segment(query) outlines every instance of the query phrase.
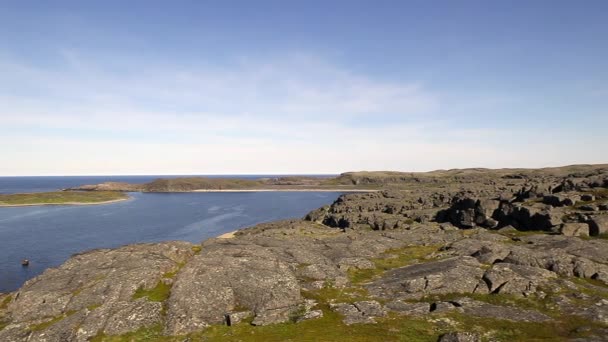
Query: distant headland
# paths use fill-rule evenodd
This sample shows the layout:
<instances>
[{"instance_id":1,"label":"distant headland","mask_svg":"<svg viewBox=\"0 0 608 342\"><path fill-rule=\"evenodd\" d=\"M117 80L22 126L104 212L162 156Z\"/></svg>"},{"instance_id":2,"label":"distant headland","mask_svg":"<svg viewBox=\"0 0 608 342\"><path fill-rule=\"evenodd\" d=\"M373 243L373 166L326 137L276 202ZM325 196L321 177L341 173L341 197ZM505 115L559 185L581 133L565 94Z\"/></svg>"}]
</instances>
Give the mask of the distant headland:
<instances>
[{"instance_id":1,"label":"distant headland","mask_svg":"<svg viewBox=\"0 0 608 342\"><path fill-rule=\"evenodd\" d=\"M51 205L86 205L105 204L128 200L129 196L123 192L115 191L98 191L94 192L74 191L56 191L52 192L31 193L11 194L0 194L0 207L34 206Z\"/></svg>"}]
</instances>

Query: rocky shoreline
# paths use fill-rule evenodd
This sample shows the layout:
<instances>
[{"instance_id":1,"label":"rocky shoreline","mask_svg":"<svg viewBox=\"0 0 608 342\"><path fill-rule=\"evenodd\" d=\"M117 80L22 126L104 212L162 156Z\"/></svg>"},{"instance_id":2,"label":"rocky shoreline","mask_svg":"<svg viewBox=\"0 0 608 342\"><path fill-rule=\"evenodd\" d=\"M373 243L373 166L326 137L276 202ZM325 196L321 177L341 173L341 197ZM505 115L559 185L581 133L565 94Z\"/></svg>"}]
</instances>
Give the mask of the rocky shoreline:
<instances>
[{"instance_id":1,"label":"rocky shoreline","mask_svg":"<svg viewBox=\"0 0 608 342\"><path fill-rule=\"evenodd\" d=\"M309 213L304 219L273 222L235 232L233 238L206 240L199 245L183 242L130 245L115 249L100 249L76 255L62 265L26 282L18 291L0 296L0 341L199 341L368 340L449 341L604 341L608 330L608 165L596 165L510 172L500 170L450 171L443 174L394 176L365 174L364 181L382 189L377 192L344 194L331 205Z\"/></svg>"}]
</instances>

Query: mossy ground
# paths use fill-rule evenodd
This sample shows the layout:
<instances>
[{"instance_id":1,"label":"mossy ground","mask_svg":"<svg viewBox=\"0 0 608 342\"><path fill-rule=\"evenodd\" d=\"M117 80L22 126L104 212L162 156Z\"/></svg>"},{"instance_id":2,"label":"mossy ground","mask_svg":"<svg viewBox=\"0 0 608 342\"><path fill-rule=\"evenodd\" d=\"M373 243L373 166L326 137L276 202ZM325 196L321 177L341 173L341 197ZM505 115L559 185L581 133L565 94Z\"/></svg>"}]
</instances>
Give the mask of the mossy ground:
<instances>
[{"instance_id":1,"label":"mossy ground","mask_svg":"<svg viewBox=\"0 0 608 342\"><path fill-rule=\"evenodd\" d=\"M424 259L428 260L431 255L439 249L439 246L412 246L395 249L391 249L384 252L382 256L371 260L375 265L376 267L372 269L363 269L349 270L349 279L355 284L360 284L371 280L389 270L413 264L419 262Z\"/></svg>"},{"instance_id":2,"label":"mossy ground","mask_svg":"<svg viewBox=\"0 0 608 342\"><path fill-rule=\"evenodd\" d=\"M439 335L451 331L463 331L478 332L484 341L564 341L574 338L586 338L599 329L608 327L582 318L563 314L554 302L555 296L563 294L562 290L542 289L546 297L531 296L526 298L513 295L497 294L451 294L425 297L423 301L444 301L467 297L495 305L516 307L541 312L552 318L552 322L520 322L467 315L459 312L435 313L421 317L390 314L386 317L376 319L377 324L356 324L348 326L343 323L341 315L330 310L330 303L350 303L373 299L362 285L389 270L423 261L435 260L439 246L416 246L389 250L379 258L372 260L376 267L371 270L352 270L349 274L353 285L345 288L335 288L329 281L323 289L301 292L304 298L313 299L319 304L314 308L323 311L323 318L294 323L297 317L285 323L263 326L251 326L251 318L232 326L215 325L202 331L183 336L165 336L162 324L142 328L134 332L118 336L97 335L90 341L101 342L124 342L147 341L157 342L206 341L350 341L436 341ZM595 280L573 278L569 279L581 292L594 297L607 298L608 287ZM155 287L147 290L139 289L136 294L137 298L145 297L149 300L164 302L170 294L171 287L160 281ZM176 272L168 272L165 277L172 277Z\"/></svg>"},{"instance_id":3,"label":"mossy ground","mask_svg":"<svg viewBox=\"0 0 608 342\"><path fill-rule=\"evenodd\" d=\"M150 301L157 302L164 302L169 297L171 289L171 285L167 284L162 281L158 281L157 285L153 288L149 289L140 288L136 290L135 294L133 295L133 299L146 298Z\"/></svg>"},{"instance_id":4,"label":"mossy ground","mask_svg":"<svg viewBox=\"0 0 608 342\"><path fill-rule=\"evenodd\" d=\"M37 205L79 203L88 204L103 202L127 199L127 195L121 192L109 191L58 191L54 192L31 193L25 194L0 194L0 206L5 205Z\"/></svg>"},{"instance_id":5,"label":"mossy ground","mask_svg":"<svg viewBox=\"0 0 608 342\"><path fill-rule=\"evenodd\" d=\"M67 311L67 312L52 318L44 322L38 324L32 325L29 328L30 331L40 331L44 330L54 324L76 313L76 311Z\"/></svg>"}]
</instances>

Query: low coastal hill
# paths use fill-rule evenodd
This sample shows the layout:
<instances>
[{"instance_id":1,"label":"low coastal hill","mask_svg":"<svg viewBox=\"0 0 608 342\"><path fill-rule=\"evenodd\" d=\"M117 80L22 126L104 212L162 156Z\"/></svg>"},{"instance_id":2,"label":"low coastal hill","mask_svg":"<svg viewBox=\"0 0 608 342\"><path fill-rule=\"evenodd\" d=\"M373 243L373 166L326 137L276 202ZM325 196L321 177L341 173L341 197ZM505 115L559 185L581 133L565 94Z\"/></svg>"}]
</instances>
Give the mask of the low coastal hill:
<instances>
[{"instance_id":1,"label":"low coastal hill","mask_svg":"<svg viewBox=\"0 0 608 342\"><path fill-rule=\"evenodd\" d=\"M439 170L427 172L401 172L379 171L347 172L334 177L316 177L296 176L254 179L198 177L162 178L143 184L136 184L113 182L75 187L65 190L90 191L126 191L155 192L178 192L222 190L334 190L341 191L391 189L410 189L414 187L433 185L459 186L459 184L482 183L512 183L516 180L520 180L522 184L527 180L552 179L563 177L583 177L591 172L600 173L608 170L608 164L600 165L577 165L554 168L534 169L485 169L479 168L465 169Z\"/></svg>"},{"instance_id":2,"label":"low coastal hill","mask_svg":"<svg viewBox=\"0 0 608 342\"><path fill-rule=\"evenodd\" d=\"M384 173L370 177L386 183L375 192L344 194L328 206L312 211L302 219L266 223L197 244L174 242L129 245L114 249L100 249L76 255L58 268L49 269L14 292L0 295L0 341L429 341L605 341L608 331L608 169L604 164L539 170L452 170L432 175ZM337 176L351 180L370 178L369 172Z\"/></svg>"}]
</instances>

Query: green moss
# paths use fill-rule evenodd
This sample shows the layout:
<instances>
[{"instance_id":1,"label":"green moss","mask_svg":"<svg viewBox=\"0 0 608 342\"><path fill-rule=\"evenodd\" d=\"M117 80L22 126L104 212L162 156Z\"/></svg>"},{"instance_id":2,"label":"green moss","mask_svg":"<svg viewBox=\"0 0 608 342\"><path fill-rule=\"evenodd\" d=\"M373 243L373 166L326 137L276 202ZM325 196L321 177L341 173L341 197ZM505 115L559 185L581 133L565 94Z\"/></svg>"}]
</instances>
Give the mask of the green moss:
<instances>
[{"instance_id":1,"label":"green moss","mask_svg":"<svg viewBox=\"0 0 608 342\"><path fill-rule=\"evenodd\" d=\"M459 323L459 328L465 331L477 332L488 337L492 340L501 341L566 341L576 338L583 338L591 336L595 332L601 331L606 328L606 325L588 320L582 317L565 315L559 317L549 322L531 322L503 320L484 317L472 316L455 312L453 312L445 315Z\"/></svg>"},{"instance_id":2,"label":"green moss","mask_svg":"<svg viewBox=\"0 0 608 342\"><path fill-rule=\"evenodd\" d=\"M178 263L176 269L172 270L174 271L167 272L162 275L163 278L169 279L173 279L177 274L185 265L185 264L183 261L182 263Z\"/></svg>"},{"instance_id":3,"label":"green moss","mask_svg":"<svg viewBox=\"0 0 608 342\"><path fill-rule=\"evenodd\" d=\"M351 282L358 284L368 281L380 275L389 270L413 264L420 261L422 259L428 258L430 255L438 250L439 246L413 246L396 249L392 249L385 251L383 256L379 258L375 258L371 260L375 265L376 267L372 269L352 269L348 272Z\"/></svg>"},{"instance_id":4,"label":"green moss","mask_svg":"<svg viewBox=\"0 0 608 342\"><path fill-rule=\"evenodd\" d=\"M0 304L0 310L5 309L6 309L8 305L11 301L12 300L12 296L8 295L10 296L5 297Z\"/></svg>"},{"instance_id":5,"label":"green moss","mask_svg":"<svg viewBox=\"0 0 608 342\"><path fill-rule=\"evenodd\" d=\"M10 324L8 321L0 321L0 331L1 331L7 326Z\"/></svg>"},{"instance_id":6,"label":"green moss","mask_svg":"<svg viewBox=\"0 0 608 342\"><path fill-rule=\"evenodd\" d=\"M166 284L160 280L155 287L150 289L146 289L142 288L137 289L134 295L133 294L133 299L146 298L150 301L157 302L164 302L169 297L171 289L171 285Z\"/></svg>"},{"instance_id":7,"label":"green moss","mask_svg":"<svg viewBox=\"0 0 608 342\"><path fill-rule=\"evenodd\" d=\"M568 279L577 285L579 292L590 296L597 297L604 299L608 299L608 286L602 282L598 280L586 278L573 278Z\"/></svg>"},{"instance_id":8,"label":"green moss","mask_svg":"<svg viewBox=\"0 0 608 342\"><path fill-rule=\"evenodd\" d=\"M312 291L303 291L302 294L303 298L313 299L320 303L329 303L333 301L338 302L345 302L352 303L358 301L365 300L369 300L369 295L366 289L357 287L338 288L332 287L326 287L321 289Z\"/></svg>"},{"instance_id":9,"label":"green moss","mask_svg":"<svg viewBox=\"0 0 608 342\"><path fill-rule=\"evenodd\" d=\"M54 324L76 313L76 311L67 311L65 313L52 318L49 320L42 323L29 326L29 330L32 331L40 331L44 330Z\"/></svg>"},{"instance_id":10,"label":"green moss","mask_svg":"<svg viewBox=\"0 0 608 342\"><path fill-rule=\"evenodd\" d=\"M306 308L302 305L300 305L297 309L291 312L289 316L289 321L293 323L295 323L299 321L306 313Z\"/></svg>"},{"instance_id":11,"label":"green moss","mask_svg":"<svg viewBox=\"0 0 608 342\"><path fill-rule=\"evenodd\" d=\"M90 311L92 311L101 306L101 304L95 304L87 306L87 309Z\"/></svg>"},{"instance_id":12,"label":"green moss","mask_svg":"<svg viewBox=\"0 0 608 342\"><path fill-rule=\"evenodd\" d=\"M34 205L57 204L64 204L79 203L86 204L101 203L109 201L128 199L127 195L121 192L109 191L57 191L55 192L32 193L24 194L0 194L0 206L5 205Z\"/></svg>"}]
</instances>

